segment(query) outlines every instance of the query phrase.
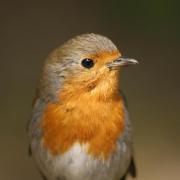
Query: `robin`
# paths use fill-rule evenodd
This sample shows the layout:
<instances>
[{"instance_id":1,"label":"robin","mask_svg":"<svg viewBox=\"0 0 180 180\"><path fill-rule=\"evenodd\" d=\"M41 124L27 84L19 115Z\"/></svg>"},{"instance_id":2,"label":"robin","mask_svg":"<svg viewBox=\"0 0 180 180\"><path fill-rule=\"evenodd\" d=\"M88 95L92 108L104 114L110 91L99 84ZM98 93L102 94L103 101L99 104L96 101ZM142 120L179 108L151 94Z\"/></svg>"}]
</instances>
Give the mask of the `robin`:
<instances>
[{"instance_id":1,"label":"robin","mask_svg":"<svg viewBox=\"0 0 180 180\"><path fill-rule=\"evenodd\" d=\"M103 36L95 34L83 34L68 41L53 51L46 60L34 105L32 118L29 124L29 128L30 150L44 179L49 180L125 180L127 175L136 176L136 171L133 156L131 125L129 119L125 101L120 90L119 72L123 66L132 65L139 63L135 59L123 58L118 50L111 40Z\"/></svg>"}]
</instances>

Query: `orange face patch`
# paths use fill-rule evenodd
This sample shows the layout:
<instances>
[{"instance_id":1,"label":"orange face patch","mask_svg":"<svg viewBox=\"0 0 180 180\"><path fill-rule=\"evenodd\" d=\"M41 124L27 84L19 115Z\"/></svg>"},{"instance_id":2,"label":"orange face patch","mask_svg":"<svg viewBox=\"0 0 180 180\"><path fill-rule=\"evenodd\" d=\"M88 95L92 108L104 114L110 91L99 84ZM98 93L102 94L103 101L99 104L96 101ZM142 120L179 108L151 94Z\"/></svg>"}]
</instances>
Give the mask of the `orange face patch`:
<instances>
[{"instance_id":1,"label":"orange face patch","mask_svg":"<svg viewBox=\"0 0 180 180\"><path fill-rule=\"evenodd\" d=\"M87 57L94 60L99 64L97 65L103 65L116 59L121 56L120 52L117 50L115 51L110 52L104 51L100 52L96 54L88 55Z\"/></svg>"},{"instance_id":2,"label":"orange face patch","mask_svg":"<svg viewBox=\"0 0 180 180\"><path fill-rule=\"evenodd\" d=\"M104 158L108 158L111 153L115 150L117 141L123 131L124 127L124 114L123 103L118 91L118 77L116 73L112 73L110 76L107 72L102 77L98 77L96 81L92 82L100 81L97 87L89 91L88 87L82 83L73 83L77 80L72 79L65 83L63 89L59 93L59 103L53 104L48 104L45 110L41 125L43 133L43 142L45 147L51 151L51 153L55 155L64 153L70 149L76 141L82 144L88 144L88 153L94 156ZM96 55L96 57L106 57L110 55L100 54L102 55Z\"/></svg>"}]
</instances>

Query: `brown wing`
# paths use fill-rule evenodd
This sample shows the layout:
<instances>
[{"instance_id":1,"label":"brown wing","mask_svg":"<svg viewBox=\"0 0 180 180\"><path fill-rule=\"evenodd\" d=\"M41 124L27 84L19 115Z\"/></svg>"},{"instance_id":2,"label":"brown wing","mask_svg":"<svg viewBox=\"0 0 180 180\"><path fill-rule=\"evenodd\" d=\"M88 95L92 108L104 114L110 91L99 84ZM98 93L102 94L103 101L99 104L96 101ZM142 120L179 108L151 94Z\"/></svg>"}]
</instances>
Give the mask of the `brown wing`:
<instances>
[{"instance_id":1,"label":"brown wing","mask_svg":"<svg viewBox=\"0 0 180 180\"><path fill-rule=\"evenodd\" d=\"M126 180L127 175L130 174L134 179L137 175L136 167L135 164L134 159L132 156L129 167L126 173L120 180Z\"/></svg>"}]
</instances>

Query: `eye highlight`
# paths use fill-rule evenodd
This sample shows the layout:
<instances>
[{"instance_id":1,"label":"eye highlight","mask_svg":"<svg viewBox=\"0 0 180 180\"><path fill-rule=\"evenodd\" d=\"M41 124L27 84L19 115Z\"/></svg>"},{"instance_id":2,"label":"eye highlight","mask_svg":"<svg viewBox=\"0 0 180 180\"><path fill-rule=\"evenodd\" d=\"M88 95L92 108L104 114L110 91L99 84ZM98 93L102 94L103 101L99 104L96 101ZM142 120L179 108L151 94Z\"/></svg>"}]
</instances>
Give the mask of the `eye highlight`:
<instances>
[{"instance_id":1,"label":"eye highlight","mask_svg":"<svg viewBox=\"0 0 180 180\"><path fill-rule=\"evenodd\" d=\"M81 63L82 66L89 69L93 67L94 65L94 61L91 59L86 58L82 60Z\"/></svg>"}]
</instances>

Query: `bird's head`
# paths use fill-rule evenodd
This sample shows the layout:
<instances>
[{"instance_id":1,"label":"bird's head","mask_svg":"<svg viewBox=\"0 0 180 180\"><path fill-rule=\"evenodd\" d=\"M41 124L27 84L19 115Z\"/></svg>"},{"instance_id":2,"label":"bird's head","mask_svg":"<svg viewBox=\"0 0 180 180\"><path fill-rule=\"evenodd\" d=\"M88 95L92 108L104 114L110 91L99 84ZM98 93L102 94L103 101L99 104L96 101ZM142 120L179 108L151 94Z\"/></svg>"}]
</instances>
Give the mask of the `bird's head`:
<instances>
[{"instance_id":1,"label":"bird's head","mask_svg":"<svg viewBox=\"0 0 180 180\"><path fill-rule=\"evenodd\" d=\"M53 154L64 153L76 142L87 144L89 146L88 153L97 157L108 158L110 154L114 151L118 137L123 132L124 126L124 107L122 99L119 92L119 72L122 66L132 64L136 64L137 60L122 58L120 53L114 44L107 38L100 35L92 34L85 34L71 39L51 53L46 62L44 69L40 90L41 96L48 102L44 112L41 126L44 134L44 144Z\"/></svg>"},{"instance_id":2,"label":"bird's head","mask_svg":"<svg viewBox=\"0 0 180 180\"><path fill-rule=\"evenodd\" d=\"M71 96L73 95L73 93L78 95L82 94L108 97L113 95L119 87L119 71L122 66L137 64L137 61L133 59L123 58L122 59L121 54L115 45L107 38L103 36L95 34L83 34L72 39L68 41L64 44L51 53L46 62L43 75L43 84L41 85L46 93L54 95L60 92L67 92L64 94Z\"/></svg>"}]
</instances>

